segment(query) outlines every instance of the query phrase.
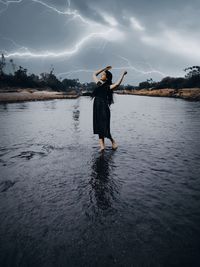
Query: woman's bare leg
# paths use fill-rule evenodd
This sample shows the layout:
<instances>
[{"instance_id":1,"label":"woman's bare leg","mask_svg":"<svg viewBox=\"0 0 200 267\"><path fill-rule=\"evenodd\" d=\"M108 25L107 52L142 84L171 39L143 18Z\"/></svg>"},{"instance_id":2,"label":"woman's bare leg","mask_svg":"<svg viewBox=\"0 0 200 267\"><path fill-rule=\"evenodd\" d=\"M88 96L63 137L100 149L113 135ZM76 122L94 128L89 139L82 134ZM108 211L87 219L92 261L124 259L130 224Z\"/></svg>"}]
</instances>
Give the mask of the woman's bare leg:
<instances>
[{"instance_id":1,"label":"woman's bare leg","mask_svg":"<svg viewBox=\"0 0 200 267\"><path fill-rule=\"evenodd\" d=\"M99 135L99 138L100 150L104 150L105 148L104 137L101 135Z\"/></svg>"},{"instance_id":2,"label":"woman's bare leg","mask_svg":"<svg viewBox=\"0 0 200 267\"><path fill-rule=\"evenodd\" d=\"M103 139L99 139L100 148L101 150L105 149L105 145L104 144Z\"/></svg>"},{"instance_id":3,"label":"woman's bare leg","mask_svg":"<svg viewBox=\"0 0 200 267\"><path fill-rule=\"evenodd\" d=\"M114 139L112 138L111 133L109 138L111 141L112 145L112 149L117 149L118 146Z\"/></svg>"}]
</instances>

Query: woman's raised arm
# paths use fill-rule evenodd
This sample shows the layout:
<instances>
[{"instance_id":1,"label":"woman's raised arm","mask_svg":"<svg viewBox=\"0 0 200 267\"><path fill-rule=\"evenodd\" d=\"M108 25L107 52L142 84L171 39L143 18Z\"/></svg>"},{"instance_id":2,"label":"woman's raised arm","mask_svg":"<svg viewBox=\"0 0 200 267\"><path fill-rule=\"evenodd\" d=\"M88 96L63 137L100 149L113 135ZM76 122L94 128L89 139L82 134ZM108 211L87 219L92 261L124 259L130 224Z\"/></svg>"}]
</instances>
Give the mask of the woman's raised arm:
<instances>
[{"instance_id":1,"label":"woman's raised arm","mask_svg":"<svg viewBox=\"0 0 200 267\"><path fill-rule=\"evenodd\" d=\"M106 70L108 70L112 68L111 66L108 66L104 68L98 70L93 73L93 78L96 83L100 80L99 79L98 80L97 75Z\"/></svg>"},{"instance_id":2,"label":"woman's raised arm","mask_svg":"<svg viewBox=\"0 0 200 267\"><path fill-rule=\"evenodd\" d=\"M127 73L127 71L124 71L121 76L117 82L112 84L111 86L110 84L110 89L112 89L112 90L118 87L121 83L124 77Z\"/></svg>"}]
</instances>

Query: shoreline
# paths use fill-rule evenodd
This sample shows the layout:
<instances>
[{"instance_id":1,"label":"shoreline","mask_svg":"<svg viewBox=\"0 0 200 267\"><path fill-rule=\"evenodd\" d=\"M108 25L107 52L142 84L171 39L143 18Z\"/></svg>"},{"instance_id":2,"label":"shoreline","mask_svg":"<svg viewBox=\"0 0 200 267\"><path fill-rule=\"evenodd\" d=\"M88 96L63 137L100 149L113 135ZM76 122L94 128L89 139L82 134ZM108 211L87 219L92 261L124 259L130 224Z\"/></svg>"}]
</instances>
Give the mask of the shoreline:
<instances>
[{"instance_id":1,"label":"shoreline","mask_svg":"<svg viewBox=\"0 0 200 267\"><path fill-rule=\"evenodd\" d=\"M7 103L11 103L29 101L41 101L57 99L75 99L82 95L81 94L77 94L73 91L68 93L62 92L54 91L48 88L44 88L39 90L36 88L13 88L9 87L11 88L0 89L0 104ZM115 91L116 94L129 95L147 96L156 97L167 97L178 98L191 101L200 101L200 88L185 88L177 90L168 88L163 89L150 89L152 90L145 89L135 90L137 89L129 90Z\"/></svg>"},{"instance_id":2,"label":"shoreline","mask_svg":"<svg viewBox=\"0 0 200 267\"><path fill-rule=\"evenodd\" d=\"M4 90L0 90L0 104L5 103L11 103L29 101L39 101L57 99L74 99L79 97L79 94L61 92L50 90L40 90L29 88L24 89L17 88L19 89L13 88L7 88Z\"/></svg>"},{"instance_id":3,"label":"shoreline","mask_svg":"<svg viewBox=\"0 0 200 267\"><path fill-rule=\"evenodd\" d=\"M164 88L166 89L153 89L149 90L147 89L135 90L137 89L129 90L124 90L120 92L115 92L118 94L127 94L143 96L162 97L166 97L179 98L192 101L200 101L200 88L185 88L177 90L168 88Z\"/></svg>"}]
</instances>

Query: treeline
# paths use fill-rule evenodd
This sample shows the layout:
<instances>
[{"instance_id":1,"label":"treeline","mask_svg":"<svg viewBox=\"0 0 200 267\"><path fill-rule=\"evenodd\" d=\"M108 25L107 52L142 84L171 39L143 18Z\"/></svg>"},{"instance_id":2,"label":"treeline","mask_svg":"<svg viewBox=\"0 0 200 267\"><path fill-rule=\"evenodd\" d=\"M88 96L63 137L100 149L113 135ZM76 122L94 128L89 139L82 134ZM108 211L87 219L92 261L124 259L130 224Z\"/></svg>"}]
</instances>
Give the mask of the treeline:
<instances>
[{"instance_id":1,"label":"treeline","mask_svg":"<svg viewBox=\"0 0 200 267\"><path fill-rule=\"evenodd\" d=\"M55 91L61 91L68 92L73 90L80 94L80 91L86 91L91 92L94 88L96 82L84 83L80 83L78 79L70 79L64 78L62 81L58 79L54 73L54 68L51 68L50 72L44 72L39 75L31 74L27 74L27 69L21 66L17 66L11 58L7 63L3 53L1 54L0 63L0 88L12 87L31 88L35 88L43 90L51 88ZM124 89L123 85L120 85L119 89L123 90Z\"/></svg>"},{"instance_id":2,"label":"treeline","mask_svg":"<svg viewBox=\"0 0 200 267\"><path fill-rule=\"evenodd\" d=\"M161 89L165 88L178 89L176 90L183 88L200 88L200 66L193 66L191 67L185 68L184 70L186 73L185 77L170 77L168 76L163 78L161 81L157 82L153 81L153 79L151 78L146 80L146 81L139 83L139 86L136 88L134 89L144 89L142 88L149 89Z\"/></svg>"},{"instance_id":3,"label":"treeline","mask_svg":"<svg viewBox=\"0 0 200 267\"><path fill-rule=\"evenodd\" d=\"M70 91L73 89L78 90L78 89L81 85L81 84L78 79L64 79L60 81L53 72L55 68L51 68L50 72L49 73L45 72L40 74L40 76L33 74L29 74L27 73L27 69L22 67L23 66L18 66L14 63L13 59L10 59L7 63L3 53L2 55L1 55L0 64L0 88L11 87L33 88L37 88L39 90L44 90L44 88L50 88L56 91ZM10 70L8 75L8 69Z\"/></svg>"},{"instance_id":4,"label":"treeline","mask_svg":"<svg viewBox=\"0 0 200 267\"><path fill-rule=\"evenodd\" d=\"M78 93L81 91L86 91L91 92L94 88L95 84L94 82L86 83L80 83L78 79L67 79L59 80L54 73L54 68L52 67L49 73L45 72L41 73L40 75L30 74L27 73L27 69L21 66L17 66L11 58L7 63L3 53L1 54L0 63L0 88L10 87L33 88L37 88L38 90L42 90L50 88L56 91L62 91L66 92L74 90ZM174 89L189 88L200 88L200 66L193 66L184 69L185 73L186 71L185 77L164 77L161 81L155 82L152 78L145 80L147 81L140 82L138 86L130 85L131 84L125 85L121 84L118 88L118 90L147 89L157 89L170 88Z\"/></svg>"}]
</instances>

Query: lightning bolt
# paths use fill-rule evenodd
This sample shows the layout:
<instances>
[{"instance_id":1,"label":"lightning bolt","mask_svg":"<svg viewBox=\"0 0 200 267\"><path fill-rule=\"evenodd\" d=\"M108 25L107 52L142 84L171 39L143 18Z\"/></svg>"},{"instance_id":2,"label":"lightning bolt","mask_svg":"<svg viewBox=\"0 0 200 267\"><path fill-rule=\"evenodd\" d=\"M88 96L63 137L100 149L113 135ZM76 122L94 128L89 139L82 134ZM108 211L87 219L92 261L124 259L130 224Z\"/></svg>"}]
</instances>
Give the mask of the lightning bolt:
<instances>
[{"instance_id":1,"label":"lightning bolt","mask_svg":"<svg viewBox=\"0 0 200 267\"><path fill-rule=\"evenodd\" d=\"M150 63L145 62L145 64L146 64L152 69L148 71L145 71L137 68L132 65L128 59L122 56L118 55L116 55L126 61L128 63L128 67L124 67L114 68L117 69L124 69L124 68L132 70L141 74L144 75L155 73L156 73L164 77L166 76L166 74L158 70L152 68L152 65L151 67Z\"/></svg>"},{"instance_id":2,"label":"lightning bolt","mask_svg":"<svg viewBox=\"0 0 200 267\"><path fill-rule=\"evenodd\" d=\"M113 66L112 70L117 70L121 69L125 70L129 69L139 73L142 75L152 74L153 73L157 73L164 77L167 75L157 70L152 69L151 65L149 63L145 63L150 66L152 70L148 71L144 71L136 68L137 67L132 66L130 62L124 57L117 55L122 58L128 62L128 66L114 67ZM86 69L78 69L76 70L65 72L55 74L59 77L63 76L62 75L66 76L70 76L75 73L84 72L88 72L92 73L96 70Z\"/></svg>"},{"instance_id":3,"label":"lightning bolt","mask_svg":"<svg viewBox=\"0 0 200 267\"><path fill-rule=\"evenodd\" d=\"M79 14L77 10L71 10L70 7L70 1L68 1L68 8L64 11L59 10L56 8L52 6L51 6L44 2L39 0L31 0L29 1L34 2L40 4L53 11L59 14L64 15L72 15L74 19L75 18L78 18L83 22L87 24L90 24L89 20L87 20L82 16ZM8 8L10 4L18 4L22 2L23 2L23 0L19 0L13 1L15 0L8 1L4 1L0 0L0 4L1 3L7 6L6 7L3 11L4 11Z\"/></svg>"},{"instance_id":4,"label":"lightning bolt","mask_svg":"<svg viewBox=\"0 0 200 267\"><path fill-rule=\"evenodd\" d=\"M60 52L50 52L48 51L40 53L34 53L30 52L26 47L25 49L29 51L23 52L17 52L9 53L5 54L5 57L9 58L10 57L26 57L39 58L54 57L70 56L78 52L83 45L90 39L92 39L95 37L97 37L108 38L109 34L112 30L113 29L110 29L106 32L101 33L95 32L91 33L86 36L83 38L77 43L76 43L74 48Z\"/></svg>"},{"instance_id":5,"label":"lightning bolt","mask_svg":"<svg viewBox=\"0 0 200 267\"><path fill-rule=\"evenodd\" d=\"M22 51L16 51L12 53L5 51L5 57L9 58L10 57L41 58L45 58L49 57L56 58L66 56L71 56L77 53L81 48L88 40L100 37L104 39L104 43L102 47L100 47L100 53L103 52L108 41L110 41L111 32L112 32L114 28L110 27L110 29L106 31L106 27L103 32L93 32L87 35L75 44L74 48L69 49L59 52L55 52L45 51L38 53L31 52L27 47L21 46L11 39L4 37L3 38L8 40L12 42L16 47L21 47L17 50L24 50ZM42 1L38 0L28 0L31 2L37 3L54 12L60 15L73 16L68 22L75 19L79 19L83 23L88 25L94 28L94 24L102 27L102 25L86 19L79 14L77 10L72 10L70 7L70 0L67 0L68 4L68 8L63 11ZM131 64L127 58L117 55L119 57L127 62L128 66L122 67L116 67L112 69L129 69L139 73L142 75L156 73L162 76L167 76L163 72L153 69L149 63L145 63L150 67L150 71L145 71L137 68ZM19 4L23 2L23 0L15 0L6 1L0 0L0 4L1 3L6 6L0 14L8 8L10 4ZM83 72L92 72L95 70L79 69L77 70L60 73L57 75L71 75L72 73Z\"/></svg>"},{"instance_id":6,"label":"lightning bolt","mask_svg":"<svg viewBox=\"0 0 200 267\"><path fill-rule=\"evenodd\" d=\"M88 69L77 69L79 70L70 71L66 72L58 73L55 75L59 77L63 75L68 76L70 76L75 73L82 72L92 72L93 74L94 70Z\"/></svg>"},{"instance_id":7,"label":"lightning bolt","mask_svg":"<svg viewBox=\"0 0 200 267\"><path fill-rule=\"evenodd\" d=\"M21 49L28 50L27 48L18 44L13 40L11 38L5 37L1 34L0 33L1 39L4 39L10 41L15 47L19 47L20 51Z\"/></svg>"},{"instance_id":8,"label":"lightning bolt","mask_svg":"<svg viewBox=\"0 0 200 267\"><path fill-rule=\"evenodd\" d=\"M16 51L12 53L5 51L5 57L9 58L10 57L25 57L38 58L57 57L70 56L77 53L86 42L90 39L98 38L99 37L108 40L110 35L109 35L112 31L112 29L106 30L106 27L103 32L93 32L89 34L83 38L77 43L75 44L74 48L68 49L61 52L55 52L45 51L37 53L32 52L26 47L21 47L21 49L25 50L22 52ZM77 10L71 10L70 7L70 1L68 0L68 9L64 11L61 11L54 7L50 6L50 5L39 0L31 0L29 1L34 2L44 6L49 9L59 14L63 15L72 16L72 20L77 18L81 20L81 22L87 24L93 28L94 28L94 25L99 26L100 24L87 20L79 14ZM23 0L9 1L4 1L0 0L0 3L2 3L8 7L9 5L14 3L18 4L24 1ZM14 41L10 39L13 43L14 43Z\"/></svg>"},{"instance_id":9,"label":"lightning bolt","mask_svg":"<svg viewBox=\"0 0 200 267\"><path fill-rule=\"evenodd\" d=\"M127 62L128 64L128 66L115 67L111 69L115 70L124 69L122 70L128 69L133 70L133 71L141 74L142 75L146 75L154 73L156 73L162 76L162 77L166 77L168 75L158 70L153 69L149 62L143 62L146 64L150 67L151 70L147 71L142 70L137 68L132 65L128 59L124 57L119 55L113 54L114 55L121 58ZM63 76L62 75L66 76L70 76L75 73L84 72L88 72L92 73L96 70L86 69L78 69L76 70L65 72L55 74L59 77Z\"/></svg>"}]
</instances>

